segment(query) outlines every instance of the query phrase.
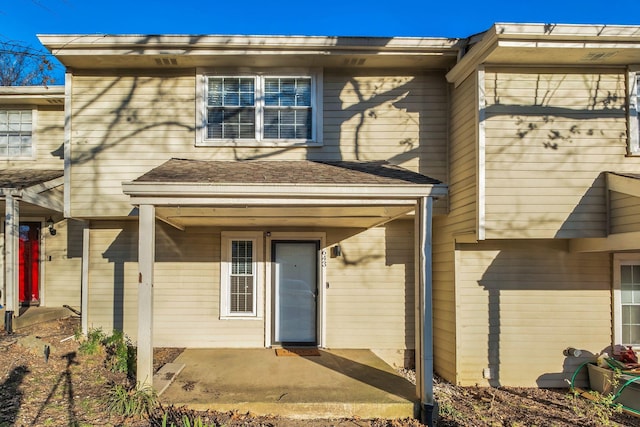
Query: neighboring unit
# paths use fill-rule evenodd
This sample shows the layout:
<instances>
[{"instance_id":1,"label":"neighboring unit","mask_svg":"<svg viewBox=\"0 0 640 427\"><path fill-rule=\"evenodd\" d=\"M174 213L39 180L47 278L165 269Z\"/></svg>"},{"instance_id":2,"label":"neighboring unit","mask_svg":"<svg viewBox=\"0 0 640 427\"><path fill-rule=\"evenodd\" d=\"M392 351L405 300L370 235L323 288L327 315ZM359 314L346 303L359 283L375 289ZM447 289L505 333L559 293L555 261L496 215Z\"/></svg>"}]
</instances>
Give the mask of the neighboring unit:
<instances>
[{"instance_id":1,"label":"neighboring unit","mask_svg":"<svg viewBox=\"0 0 640 427\"><path fill-rule=\"evenodd\" d=\"M1 261L3 273L0 277L1 304L8 314L9 321L27 307L36 305L58 307L66 305L80 309L80 278L82 234L80 225L75 221L63 219L63 179L64 105L64 87L60 86L44 87L0 87L0 161L2 165L0 172L0 206L5 214L0 226Z\"/></svg>"}]
</instances>

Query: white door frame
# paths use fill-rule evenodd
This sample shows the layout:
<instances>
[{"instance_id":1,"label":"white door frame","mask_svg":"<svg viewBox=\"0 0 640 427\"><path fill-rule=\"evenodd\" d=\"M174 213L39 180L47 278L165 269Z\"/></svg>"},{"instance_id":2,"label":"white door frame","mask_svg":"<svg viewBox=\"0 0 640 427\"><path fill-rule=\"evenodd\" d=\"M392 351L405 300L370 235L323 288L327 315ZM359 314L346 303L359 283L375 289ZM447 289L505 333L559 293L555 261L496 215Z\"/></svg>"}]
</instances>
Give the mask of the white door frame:
<instances>
[{"instance_id":1,"label":"white door frame","mask_svg":"<svg viewBox=\"0 0 640 427\"><path fill-rule=\"evenodd\" d=\"M317 275L318 292L317 309L317 342L318 347L323 348L326 346L326 267L327 260L326 243L326 233L322 232L272 232L266 236L265 263L265 347L271 347L273 343L272 331L273 329L274 313L272 308L274 283L272 264L272 241L314 241L320 243L319 248Z\"/></svg>"}]
</instances>

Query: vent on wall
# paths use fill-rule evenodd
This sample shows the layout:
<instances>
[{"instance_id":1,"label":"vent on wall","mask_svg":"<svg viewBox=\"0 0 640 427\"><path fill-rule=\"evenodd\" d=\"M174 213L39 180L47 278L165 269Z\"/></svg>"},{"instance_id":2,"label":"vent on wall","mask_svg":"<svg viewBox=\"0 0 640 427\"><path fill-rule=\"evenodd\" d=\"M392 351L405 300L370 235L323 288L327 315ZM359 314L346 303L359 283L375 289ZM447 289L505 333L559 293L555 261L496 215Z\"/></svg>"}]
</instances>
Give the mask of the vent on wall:
<instances>
[{"instance_id":1,"label":"vent on wall","mask_svg":"<svg viewBox=\"0 0 640 427\"><path fill-rule=\"evenodd\" d=\"M175 58L155 58L155 60L156 64L162 66L177 65L177 59Z\"/></svg>"},{"instance_id":2,"label":"vent on wall","mask_svg":"<svg viewBox=\"0 0 640 427\"><path fill-rule=\"evenodd\" d=\"M62 99L47 99L47 101L49 104L53 104L58 105L64 104L64 100Z\"/></svg>"},{"instance_id":3,"label":"vent on wall","mask_svg":"<svg viewBox=\"0 0 640 427\"><path fill-rule=\"evenodd\" d=\"M364 64L366 60L365 58L345 58L344 61L344 65L349 66L360 66Z\"/></svg>"}]
</instances>

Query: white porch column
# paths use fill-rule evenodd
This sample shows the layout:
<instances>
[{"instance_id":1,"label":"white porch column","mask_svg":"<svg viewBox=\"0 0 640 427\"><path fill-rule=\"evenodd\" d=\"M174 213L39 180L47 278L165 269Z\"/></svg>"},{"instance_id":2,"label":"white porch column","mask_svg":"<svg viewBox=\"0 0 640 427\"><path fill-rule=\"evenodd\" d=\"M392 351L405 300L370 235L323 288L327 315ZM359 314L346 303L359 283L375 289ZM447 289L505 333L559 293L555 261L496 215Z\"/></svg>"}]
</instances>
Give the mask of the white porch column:
<instances>
[{"instance_id":1,"label":"white porch column","mask_svg":"<svg viewBox=\"0 0 640 427\"><path fill-rule=\"evenodd\" d=\"M82 333L86 336L88 333L89 328L88 315L89 317L88 307L89 295L88 297L89 287L89 273L90 253L89 248L90 240L90 225L89 221L84 221L83 226L82 260L81 264L82 268L81 277L81 323Z\"/></svg>"},{"instance_id":2,"label":"white porch column","mask_svg":"<svg viewBox=\"0 0 640 427\"><path fill-rule=\"evenodd\" d=\"M5 232L4 236L5 256L5 293L6 311L16 315L19 308L19 201L12 195L8 194L5 198Z\"/></svg>"},{"instance_id":3,"label":"white porch column","mask_svg":"<svg viewBox=\"0 0 640 427\"><path fill-rule=\"evenodd\" d=\"M137 367L137 375L138 387L151 386L153 374L153 292L155 249L155 205L139 205L139 239L138 252L139 274L138 301Z\"/></svg>"},{"instance_id":4,"label":"white porch column","mask_svg":"<svg viewBox=\"0 0 640 427\"><path fill-rule=\"evenodd\" d=\"M417 289L416 296L417 313L416 332L416 361L417 379L416 386L421 402L422 421L429 426L434 425L434 420L437 416L437 409L433 394L433 325L432 302L432 211L433 199L429 197L423 197L418 200L416 216L416 241L417 263L415 268Z\"/></svg>"}]
</instances>

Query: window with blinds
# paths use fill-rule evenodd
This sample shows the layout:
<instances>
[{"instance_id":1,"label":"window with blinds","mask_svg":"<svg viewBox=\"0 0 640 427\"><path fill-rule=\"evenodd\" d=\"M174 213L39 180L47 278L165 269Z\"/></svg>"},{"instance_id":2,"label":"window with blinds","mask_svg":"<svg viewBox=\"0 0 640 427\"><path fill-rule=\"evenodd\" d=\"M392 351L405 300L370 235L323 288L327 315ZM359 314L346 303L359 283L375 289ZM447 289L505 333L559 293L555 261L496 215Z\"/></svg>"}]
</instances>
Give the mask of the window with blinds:
<instances>
[{"instance_id":1,"label":"window with blinds","mask_svg":"<svg viewBox=\"0 0 640 427\"><path fill-rule=\"evenodd\" d=\"M254 231L221 231L220 295L220 309L219 314L221 319L258 319L263 315L263 300L261 294L263 283L263 256L262 233Z\"/></svg>"},{"instance_id":2,"label":"window with blinds","mask_svg":"<svg viewBox=\"0 0 640 427\"><path fill-rule=\"evenodd\" d=\"M10 158L33 157L32 130L33 115L31 110L0 110L0 157Z\"/></svg>"},{"instance_id":3,"label":"window with blinds","mask_svg":"<svg viewBox=\"0 0 640 427\"><path fill-rule=\"evenodd\" d=\"M315 118L318 96L314 94L316 84L313 76L273 76L269 75L235 76L206 76L205 92L206 110L204 121L204 139L210 141L255 141L304 143L313 142L317 139Z\"/></svg>"},{"instance_id":4,"label":"window with blinds","mask_svg":"<svg viewBox=\"0 0 640 427\"><path fill-rule=\"evenodd\" d=\"M255 281L254 270L253 241L249 240L232 240L231 245L231 264L229 302L230 313L254 313L254 299Z\"/></svg>"},{"instance_id":5,"label":"window with blinds","mask_svg":"<svg viewBox=\"0 0 640 427\"><path fill-rule=\"evenodd\" d=\"M640 345L640 265L622 265L620 273L621 304L622 330L621 342L625 345L631 345L636 346Z\"/></svg>"}]
</instances>

